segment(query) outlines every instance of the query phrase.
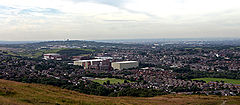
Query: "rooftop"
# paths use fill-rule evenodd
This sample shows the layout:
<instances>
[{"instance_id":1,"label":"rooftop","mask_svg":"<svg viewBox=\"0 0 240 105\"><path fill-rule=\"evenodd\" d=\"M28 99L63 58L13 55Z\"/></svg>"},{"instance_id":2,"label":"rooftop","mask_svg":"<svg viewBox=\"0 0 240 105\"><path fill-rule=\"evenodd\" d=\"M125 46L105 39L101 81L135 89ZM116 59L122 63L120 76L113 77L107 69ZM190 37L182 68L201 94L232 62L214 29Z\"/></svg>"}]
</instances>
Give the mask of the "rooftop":
<instances>
[{"instance_id":1,"label":"rooftop","mask_svg":"<svg viewBox=\"0 0 240 105\"><path fill-rule=\"evenodd\" d=\"M49 54L44 54L44 56L55 55L59 55L61 54L53 53L47 53Z\"/></svg>"},{"instance_id":2,"label":"rooftop","mask_svg":"<svg viewBox=\"0 0 240 105\"><path fill-rule=\"evenodd\" d=\"M93 59L89 60L80 60L76 62L89 62L98 61L102 61L102 59Z\"/></svg>"},{"instance_id":3,"label":"rooftop","mask_svg":"<svg viewBox=\"0 0 240 105\"><path fill-rule=\"evenodd\" d=\"M122 61L120 62L112 62L115 63L137 63L137 61Z\"/></svg>"}]
</instances>

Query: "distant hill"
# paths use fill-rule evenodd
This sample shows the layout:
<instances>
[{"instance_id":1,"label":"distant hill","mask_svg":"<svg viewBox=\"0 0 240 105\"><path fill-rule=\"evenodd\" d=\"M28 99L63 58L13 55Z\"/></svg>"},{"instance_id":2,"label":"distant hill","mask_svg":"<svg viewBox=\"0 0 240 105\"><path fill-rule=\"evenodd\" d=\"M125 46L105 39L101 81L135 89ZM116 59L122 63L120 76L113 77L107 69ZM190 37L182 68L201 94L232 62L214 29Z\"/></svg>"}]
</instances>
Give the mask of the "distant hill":
<instances>
[{"instance_id":1,"label":"distant hill","mask_svg":"<svg viewBox=\"0 0 240 105\"><path fill-rule=\"evenodd\" d=\"M33 49L45 47L57 46L61 46L64 47L62 46L77 48L102 48L111 47L113 48L118 47L139 46L141 45L137 44L127 44L115 43L99 42L92 41L76 40L72 40L70 41L47 41L31 43L24 43L8 44L0 44L0 48L1 47L16 48Z\"/></svg>"},{"instance_id":2,"label":"distant hill","mask_svg":"<svg viewBox=\"0 0 240 105\"><path fill-rule=\"evenodd\" d=\"M240 97L235 96L235 97L231 96L231 97L210 96L188 95L167 95L155 97L148 98L136 97L108 97L89 95L84 94L56 87L44 85L36 84L29 84L10 81L4 80L0 80L0 105L44 105L98 105L186 105L184 104L193 105L228 105L239 105L240 103Z\"/></svg>"},{"instance_id":3,"label":"distant hill","mask_svg":"<svg viewBox=\"0 0 240 105\"><path fill-rule=\"evenodd\" d=\"M69 40L67 41L48 41L40 42L28 43L10 44L0 44L0 50L8 51L8 54L16 56L20 56L34 58L41 58L43 54L48 53L58 53L65 56L76 56L84 54L90 54L93 52L101 51L102 50L108 48L106 49L123 48L139 48L140 44L130 44L112 43L108 43L91 41L77 40Z\"/></svg>"},{"instance_id":4,"label":"distant hill","mask_svg":"<svg viewBox=\"0 0 240 105\"><path fill-rule=\"evenodd\" d=\"M38 41L0 41L0 44L20 44L33 43L40 42Z\"/></svg>"}]
</instances>

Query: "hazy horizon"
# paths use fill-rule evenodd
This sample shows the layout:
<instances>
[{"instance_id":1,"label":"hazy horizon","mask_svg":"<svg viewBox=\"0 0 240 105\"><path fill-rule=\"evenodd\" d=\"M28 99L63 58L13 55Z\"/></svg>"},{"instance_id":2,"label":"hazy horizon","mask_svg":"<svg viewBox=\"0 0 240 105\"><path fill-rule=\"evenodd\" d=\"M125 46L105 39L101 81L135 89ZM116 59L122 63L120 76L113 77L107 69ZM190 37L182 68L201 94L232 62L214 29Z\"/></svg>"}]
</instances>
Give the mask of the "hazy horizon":
<instances>
[{"instance_id":1,"label":"hazy horizon","mask_svg":"<svg viewBox=\"0 0 240 105\"><path fill-rule=\"evenodd\" d=\"M0 32L1 40L6 41L36 41L59 40L69 39L88 40L105 40L128 39L147 39L182 38L240 38L240 1L238 0L167 0L118 0L116 1L110 0L35 0L2 0L0 3L0 25L1 27Z\"/></svg>"},{"instance_id":2,"label":"hazy horizon","mask_svg":"<svg viewBox=\"0 0 240 105\"><path fill-rule=\"evenodd\" d=\"M2 41L3 42L9 42L18 43L31 42L35 43L33 42L38 42L53 41L68 41L66 40L73 41L96 41L103 42L108 41L106 42L110 41L108 42L115 41L146 41L150 40L161 41L169 41L173 40L184 41L199 41L197 40L202 41L217 41L232 40L240 40L240 38L236 38L226 37L221 38L217 37L203 38L199 37L201 38L154 38L156 39L152 38L140 38L124 39L102 39L94 40L88 39L90 40L80 39L63 39L47 40L0 40L0 45Z\"/></svg>"}]
</instances>

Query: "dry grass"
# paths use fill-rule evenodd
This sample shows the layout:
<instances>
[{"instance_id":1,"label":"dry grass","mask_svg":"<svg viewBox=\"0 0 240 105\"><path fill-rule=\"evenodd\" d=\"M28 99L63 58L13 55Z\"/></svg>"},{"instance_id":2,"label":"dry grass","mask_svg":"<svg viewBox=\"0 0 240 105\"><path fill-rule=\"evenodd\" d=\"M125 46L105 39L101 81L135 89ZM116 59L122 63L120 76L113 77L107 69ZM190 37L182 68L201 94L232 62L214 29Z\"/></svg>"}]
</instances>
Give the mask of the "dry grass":
<instances>
[{"instance_id":1,"label":"dry grass","mask_svg":"<svg viewBox=\"0 0 240 105\"><path fill-rule=\"evenodd\" d=\"M64 105L221 105L225 99L226 101L226 105L235 105L239 104L240 105L240 97L228 97L210 96L188 95L167 95L155 97L146 98L140 97L108 97L89 95L84 94L56 87L37 84L28 84L10 81L4 80L0 80L0 105L58 105L56 104Z\"/></svg>"}]
</instances>

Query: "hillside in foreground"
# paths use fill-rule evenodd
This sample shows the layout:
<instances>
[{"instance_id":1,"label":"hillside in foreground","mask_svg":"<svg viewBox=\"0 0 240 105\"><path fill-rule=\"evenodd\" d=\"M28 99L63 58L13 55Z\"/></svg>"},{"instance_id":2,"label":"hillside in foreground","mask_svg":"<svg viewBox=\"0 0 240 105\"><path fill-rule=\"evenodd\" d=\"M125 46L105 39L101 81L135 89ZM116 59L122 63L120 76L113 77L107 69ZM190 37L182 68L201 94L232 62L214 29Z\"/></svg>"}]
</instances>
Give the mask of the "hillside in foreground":
<instances>
[{"instance_id":1,"label":"hillside in foreground","mask_svg":"<svg viewBox=\"0 0 240 105\"><path fill-rule=\"evenodd\" d=\"M38 105L42 104L47 105L183 105L187 104L202 105L235 105L240 104L240 97L234 96L229 97L211 96L188 95L167 95L155 97L146 98L138 97L108 97L89 95L84 94L52 86L43 85L37 84L29 84L10 81L4 80L0 80L0 105Z\"/></svg>"}]
</instances>

